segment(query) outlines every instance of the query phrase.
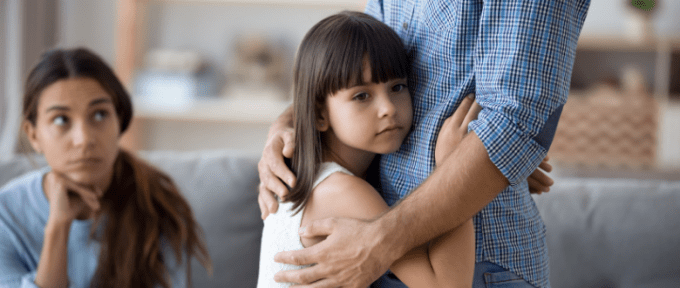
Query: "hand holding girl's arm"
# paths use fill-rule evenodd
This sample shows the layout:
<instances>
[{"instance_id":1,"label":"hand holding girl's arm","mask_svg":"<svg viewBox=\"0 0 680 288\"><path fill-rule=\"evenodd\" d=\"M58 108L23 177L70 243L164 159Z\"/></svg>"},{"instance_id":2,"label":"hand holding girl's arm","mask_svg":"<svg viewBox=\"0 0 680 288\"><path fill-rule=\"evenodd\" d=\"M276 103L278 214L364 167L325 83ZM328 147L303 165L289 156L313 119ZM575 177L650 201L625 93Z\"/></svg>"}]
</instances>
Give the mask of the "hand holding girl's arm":
<instances>
[{"instance_id":1,"label":"hand holding girl's arm","mask_svg":"<svg viewBox=\"0 0 680 288\"><path fill-rule=\"evenodd\" d=\"M262 219L266 218L268 214L277 212L278 204L274 196L275 194L282 198L288 194L288 188L284 185L284 181L290 187L294 186L296 180L295 176L286 165L283 157L292 158L295 144L295 132L293 128L293 110L292 106L283 112L270 128L267 141L260 160L258 164L258 168L260 180L258 200Z\"/></svg>"},{"instance_id":2,"label":"hand holding girl's arm","mask_svg":"<svg viewBox=\"0 0 680 288\"><path fill-rule=\"evenodd\" d=\"M435 150L435 160L437 165L441 164L458 145L468 133L468 126L472 120L475 120L482 108L478 103L474 101L474 94L469 94L461 103L452 116L446 119L440 129L437 140ZM553 167L548 163L549 158L546 156L539 166L528 178L529 191L534 194L539 194L549 191L554 181L542 171L551 172Z\"/></svg>"},{"instance_id":3,"label":"hand holding girl's arm","mask_svg":"<svg viewBox=\"0 0 680 288\"><path fill-rule=\"evenodd\" d=\"M45 231L43 246L34 283L41 288L52 287L68 287L67 261L69 232L72 221L80 216L89 217L100 208L99 198L104 194L100 191L93 191L73 182L64 176L52 171L45 176L44 189L50 205L50 212Z\"/></svg>"}]
</instances>

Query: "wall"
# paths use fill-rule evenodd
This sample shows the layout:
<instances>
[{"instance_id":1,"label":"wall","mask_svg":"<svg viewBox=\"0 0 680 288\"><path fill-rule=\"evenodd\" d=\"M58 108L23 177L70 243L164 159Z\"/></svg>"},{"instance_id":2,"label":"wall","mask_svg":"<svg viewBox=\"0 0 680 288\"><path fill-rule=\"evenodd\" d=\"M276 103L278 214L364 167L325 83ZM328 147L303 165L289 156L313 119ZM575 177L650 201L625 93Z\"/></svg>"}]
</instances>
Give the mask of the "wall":
<instances>
[{"instance_id":1,"label":"wall","mask_svg":"<svg viewBox=\"0 0 680 288\"><path fill-rule=\"evenodd\" d=\"M5 98L5 75L6 65L0 65L0 135L2 135L3 128L6 123L5 119L6 115L7 106ZM6 12L7 8L4 0L0 0L0 35L7 35L6 24ZM0 63L6 63L5 58L5 37L0 37Z\"/></svg>"},{"instance_id":2,"label":"wall","mask_svg":"<svg viewBox=\"0 0 680 288\"><path fill-rule=\"evenodd\" d=\"M589 36L604 36L609 39L616 36L621 37L626 37L626 28L632 11L628 7L629 0L591 0L589 11L583 28L582 35ZM680 27L680 18L677 16L680 11L680 1L674 0L656 0L656 5L653 9L654 15L653 26L659 36L680 37L678 27Z\"/></svg>"},{"instance_id":3,"label":"wall","mask_svg":"<svg viewBox=\"0 0 680 288\"><path fill-rule=\"evenodd\" d=\"M65 47L85 46L91 49L97 53L108 63L113 65L115 58L115 32L117 0L59 0L59 24L61 27L59 34L59 45Z\"/></svg>"}]
</instances>

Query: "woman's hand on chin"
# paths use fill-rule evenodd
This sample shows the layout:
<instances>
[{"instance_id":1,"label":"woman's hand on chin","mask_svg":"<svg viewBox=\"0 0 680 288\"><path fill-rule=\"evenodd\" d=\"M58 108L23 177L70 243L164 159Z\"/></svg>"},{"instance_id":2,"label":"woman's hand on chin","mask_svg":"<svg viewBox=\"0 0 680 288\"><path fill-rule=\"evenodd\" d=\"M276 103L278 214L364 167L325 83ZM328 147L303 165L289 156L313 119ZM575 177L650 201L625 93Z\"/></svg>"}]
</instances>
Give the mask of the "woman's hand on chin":
<instances>
[{"instance_id":1,"label":"woman's hand on chin","mask_svg":"<svg viewBox=\"0 0 680 288\"><path fill-rule=\"evenodd\" d=\"M91 188L75 183L64 175L54 171L50 171L45 177L44 182L44 190L50 206L49 223L69 225L75 219L86 219L92 217L96 211L100 210L100 198L103 192L96 188Z\"/></svg>"}]
</instances>

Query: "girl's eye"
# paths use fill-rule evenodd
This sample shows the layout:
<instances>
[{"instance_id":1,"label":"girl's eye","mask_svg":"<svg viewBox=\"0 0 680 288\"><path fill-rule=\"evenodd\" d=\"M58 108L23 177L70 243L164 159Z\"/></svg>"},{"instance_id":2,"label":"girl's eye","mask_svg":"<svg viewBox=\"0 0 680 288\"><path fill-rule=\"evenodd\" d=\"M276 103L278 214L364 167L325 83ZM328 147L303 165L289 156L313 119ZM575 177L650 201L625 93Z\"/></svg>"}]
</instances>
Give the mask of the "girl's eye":
<instances>
[{"instance_id":1,"label":"girl's eye","mask_svg":"<svg viewBox=\"0 0 680 288\"><path fill-rule=\"evenodd\" d=\"M57 116L52 120L53 124L57 125L58 126L63 126L67 124L68 118L64 116Z\"/></svg>"},{"instance_id":2,"label":"girl's eye","mask_svg":"<svg viewBox=\"0 0 680 288\"><path fill-rule=\"evenodd\" d=\"M98 122L100 122L104 120L108 115L108 112L103 110L102 110L95 112L94 116L94 120Z\"/></svg>"},{"instance_id":3,"label":"girl's eye","mask_svg":"<svg viewBox=\"0 0 680 288\"><path fill-rule=\"evenodd\" d=\"M360 93L359 93L354 96L353 99L354 100L362 101L367 99L370 96L366 93L362 93L364 92Z\"/></svg>"},{"instance_id":4,"label":"girl's eye","mask_svg":"<svg viewBox=\"0 0 680 288\"><path fill-rule=\"evenodd\" d=\"M407 88L408 87L404 84L398 84L394 86L393 85L392 90L394 92L400 92Z\"/></svg>"}]
</instances>

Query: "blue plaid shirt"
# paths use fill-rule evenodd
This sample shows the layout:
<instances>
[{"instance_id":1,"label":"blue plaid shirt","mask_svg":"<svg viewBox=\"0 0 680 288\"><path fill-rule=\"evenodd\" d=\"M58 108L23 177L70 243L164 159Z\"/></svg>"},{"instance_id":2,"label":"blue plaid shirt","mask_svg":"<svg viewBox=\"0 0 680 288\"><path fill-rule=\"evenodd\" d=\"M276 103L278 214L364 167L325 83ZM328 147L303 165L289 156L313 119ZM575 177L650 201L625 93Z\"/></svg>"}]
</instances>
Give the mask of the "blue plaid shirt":
<instances>
[{"instance_id":1,"label":"blue plaid shirt","mask_svg":"<svg viewBox=\"0 0 680 288\"><path fill-rule=\"evenodd\" d=\"M476 240L476 262L489 261L512 271L537 287L549 287L548 253L545 236L545 226L529 193L526 179L547 154L563 106L567 98L577 42L590 0L542 1L489 0L480 1L452 0L418 1L414 0L372 0L367 5L366 12L392 27L402 37L413 64L409 82L413 97L414 115L413 130L398 152L383 156L381 162L381 175L382 195L390 206L407 195L426 179L434 169L434 149L438 131L444 121L457 107L465 95L475 91L477 101L483 108L477 120L469 126L481 139L492 161L509 181L510 185L474 217ZM404 284L380 284L390 282L388 273L373 286L382 287L398 287Z\"/></svg>"}]
</instances>

